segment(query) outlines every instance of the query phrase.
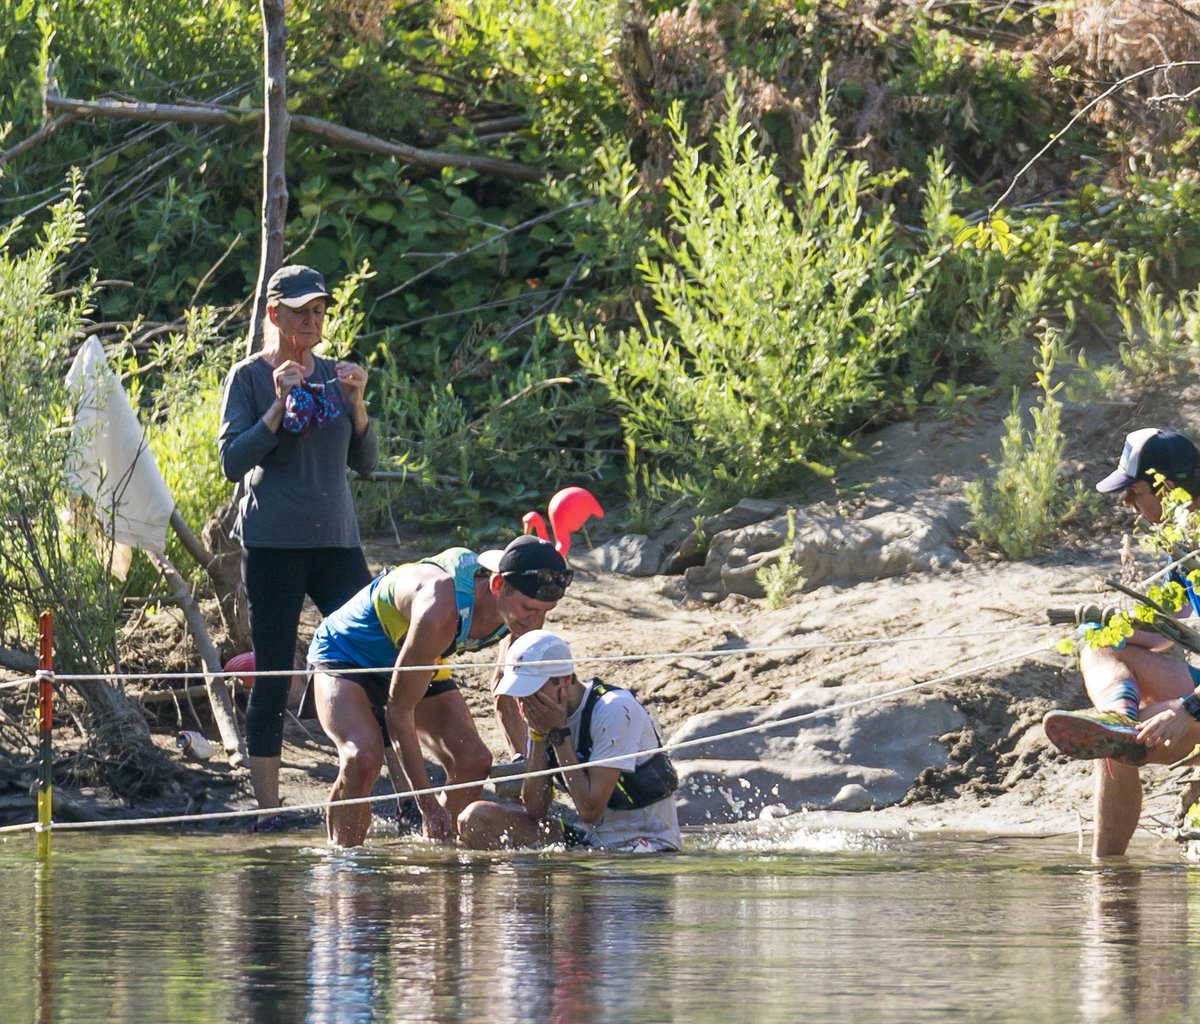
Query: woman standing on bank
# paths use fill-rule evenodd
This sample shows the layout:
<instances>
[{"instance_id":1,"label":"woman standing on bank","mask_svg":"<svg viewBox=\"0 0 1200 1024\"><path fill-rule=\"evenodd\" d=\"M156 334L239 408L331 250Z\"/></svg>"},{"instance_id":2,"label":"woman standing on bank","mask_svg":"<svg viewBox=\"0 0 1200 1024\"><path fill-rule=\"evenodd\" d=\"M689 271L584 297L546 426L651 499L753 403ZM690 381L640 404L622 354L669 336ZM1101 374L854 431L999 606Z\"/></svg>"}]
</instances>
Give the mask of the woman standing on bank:
<instances>
[{"instance_id":1,"label":"woman standing on bank","mask_svg":"<svg viewBox=\"0 0 1200 1024\"><path fill-rule=\"evenodd\" d=\"M234 532L243 547L242 567L257 672L293 670L300 614L307 594L323 615L329 615L372 579L361 546L346 468L363 475L374 469L380 447L363 402L367 375L363 366L313 355L322 339L325 312L332 300L322 276L311 268L293 265L280 268L269 281L263 349L233 366L225 383L218 440L219 461L226 477L243 485ZM252 784L259 808L279 807L279 769L289 676L259 676L252 689L245 719ZM278 817L259 817L254 830L281 828Z\"/></svg>"}]
</instances>

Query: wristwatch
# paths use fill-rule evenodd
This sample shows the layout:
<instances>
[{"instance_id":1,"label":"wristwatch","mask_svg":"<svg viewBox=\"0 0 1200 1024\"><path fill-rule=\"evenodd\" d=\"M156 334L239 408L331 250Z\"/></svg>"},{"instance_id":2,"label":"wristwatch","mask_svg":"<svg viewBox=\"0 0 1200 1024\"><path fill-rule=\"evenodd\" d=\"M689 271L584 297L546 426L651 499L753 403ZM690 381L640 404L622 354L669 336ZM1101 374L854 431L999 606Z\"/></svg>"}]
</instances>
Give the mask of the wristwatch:
<instances>
[{"instance_id":1,"label":"wristwatch","mask_svg":"<svg viewBox=\"0 0 1200 1024\"><path fill-rule=\"evenodd\" d=\"M1200 722L1200 695L1194 691L1181 699L1181 704L1183 709L1196 720Z\"/></svg>"},{"instance_id":2,"label":"wristwatch","mask_svg":"<svg viewBox=\"0 0 1200 1024\"><path fill-rule=\"evenodd\" d=\"M570 738L571 732L567 727L550 729L546 734L546 738L551 745L555 746Z\"/></svg>"}]
</instances>

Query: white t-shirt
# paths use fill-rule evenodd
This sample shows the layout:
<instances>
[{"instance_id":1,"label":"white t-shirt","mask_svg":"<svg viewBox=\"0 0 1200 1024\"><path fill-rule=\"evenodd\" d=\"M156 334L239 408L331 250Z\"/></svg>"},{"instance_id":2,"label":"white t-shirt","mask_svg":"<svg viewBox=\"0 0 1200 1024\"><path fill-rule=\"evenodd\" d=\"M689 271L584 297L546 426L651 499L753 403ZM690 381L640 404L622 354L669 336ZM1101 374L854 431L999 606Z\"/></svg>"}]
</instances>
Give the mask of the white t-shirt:
<instances>
[{"instance_id":1,"label":"white t-shirt","mask_svg":"<svg viewBox=\"0 0 1200 1024\"><path fill-rule=\"evenodd\" d=\"M627 771L648 760L653 754L638 755L643 751L653 750L660 745L650 715L628 690L613 689L598 698L593 709L591 721L592 748L588 757L589 762L622 755L628 756L601 766ZM616 810L606 807L601 818L595 823L579 823L589 834L589 846L613 848L646 839L655 849L680 849L681 841L674 794L640 809ZM578 745L583 711L591 691L593 680L585 684L585 697L566 723Z\"/></svg>"}]
</instances>

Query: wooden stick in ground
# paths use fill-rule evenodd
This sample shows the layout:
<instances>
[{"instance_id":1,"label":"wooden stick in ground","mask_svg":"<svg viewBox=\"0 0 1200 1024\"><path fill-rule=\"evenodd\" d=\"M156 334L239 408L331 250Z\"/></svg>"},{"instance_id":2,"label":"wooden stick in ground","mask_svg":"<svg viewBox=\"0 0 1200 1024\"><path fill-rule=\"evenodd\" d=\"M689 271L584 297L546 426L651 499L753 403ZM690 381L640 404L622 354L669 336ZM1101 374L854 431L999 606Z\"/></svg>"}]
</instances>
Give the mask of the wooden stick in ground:
<instances>
[{"instance_id":1,"label":"wooden stick in ground","mask_svg":"<svg viewBox=\"0 0 1200 1024\"><path fill-rule=\"evenodd\" d=\"M236 721L232 699L224 679L218 674L222 672L220 656L209 635L203 616L192 598L186 583L167 558L150 555L171 588L171 600L181 608L195 639L204 667L205 682L216 723L230 764L235 766L246 761L246 752Z\"/></svg>"},{"instance_id":2,"label":"wooden stick in ground","mask_svg":"<svg viewBox=\"0 0 1200 1024\"><path fill-rule=\"evenodd\" d=\"M169 523L184 548L204 571L211 576L213 555L195 535L183 519L176 507L172 512Z\"/></svg>"}]
</instances>

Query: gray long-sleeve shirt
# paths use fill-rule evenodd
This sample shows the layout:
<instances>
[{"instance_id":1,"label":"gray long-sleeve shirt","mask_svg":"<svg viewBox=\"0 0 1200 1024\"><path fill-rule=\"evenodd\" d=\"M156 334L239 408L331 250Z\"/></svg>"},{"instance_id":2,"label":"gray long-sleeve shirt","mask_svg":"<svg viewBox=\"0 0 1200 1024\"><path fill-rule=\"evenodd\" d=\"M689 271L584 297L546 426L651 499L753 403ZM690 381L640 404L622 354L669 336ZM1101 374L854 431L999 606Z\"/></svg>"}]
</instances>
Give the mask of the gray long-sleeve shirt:
<instances>
[{"instance_id":1,"label":"gray long-sleeve shirt","mask_svg":"<svg viewBox=\"0 0 1200 1024\"><path fill-rule=\"evenodd\" d=\"M361 543L346 468L365 475L375 467L379 451L378 439L371 424L362 436L356 437L332 360L314 356L316 367L309 379L333 390L343 411L337 417L300 435L282 428L273 433L262 423L262 417L275 400L272 366L258 354L236 363L225 382L218 439L219 462L226 478L243 483L235 534L245 547L353 547Z\"/></svg>"}]
</instances>

